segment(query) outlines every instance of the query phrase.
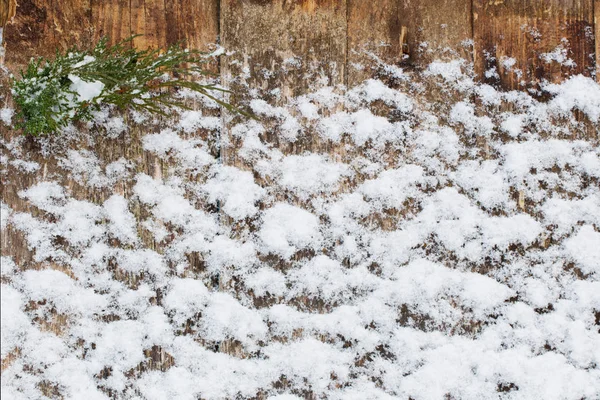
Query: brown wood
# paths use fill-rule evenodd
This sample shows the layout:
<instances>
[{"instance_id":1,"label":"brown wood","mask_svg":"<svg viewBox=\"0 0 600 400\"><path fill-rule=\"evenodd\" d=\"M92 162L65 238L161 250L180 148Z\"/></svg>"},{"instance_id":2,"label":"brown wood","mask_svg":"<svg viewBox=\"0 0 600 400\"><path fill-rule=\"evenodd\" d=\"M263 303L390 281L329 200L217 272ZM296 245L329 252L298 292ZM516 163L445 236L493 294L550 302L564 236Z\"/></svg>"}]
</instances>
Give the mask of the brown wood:
<instances>
[{"instance_id":1,"label":"brown wood","mask_svg":"<svg viewBox=\"0 0 600 400\"><path fill-rule=\"evenodd\" d=\"M132 21L137 21L131 25L134 33L144 35L134 39L134 45L139 48L143 48L150 47L154 48L163 47L167 44L167 32L178 29L174 26L167 26L167 20L165 4L165 0L132 0L131 4L132 10Z\"/></svg>"},{"instance_id":2,"label":"brown wood","mask_svg":"<svg viewBox=\"0 0 600 400\"><path fill-rule=\"evenodd\" d=\"M102 0L104 1L92 0L92 19L91 23L94 28L95 39L105 36L109 37L110 45L127 38L132 35L131 24L132 19L131 14L132 9L130 0Z\"/></svg>"},{"instance_id":3,"label":"brown wood","mask_svg":"<svg viewBox=\"0 0 600 400\"><path fill-rule=\"evenodd\" d=\"M594 40L596 44L596 81L600 83L600 0L595 0L594 5L594 25L596 29Z\"/></svg>"},{"instance_id":4,"label":"brown wood","mask_svg":"<svg viewBox=\"0 0 600 400\"><path fill-rule=\"evenodd\" d=\"M174 2L167 13L165 3L139 0L94 0L84 3L77 0L69 0L58 4L49 0L20 0L13 23L7 25L5 30L6 64L14 73L23 67L32 56L52 57L57 48L63 50L74 45L85 46L94 43L100 36L109 35L113 43L127 37L132 33L151 33L140 38L136 44L140 46L161 46L184 39L188 39L188 47L204 48L218 39L218 0L197 0ZM125 182L122 188L96 188L79 185L60 167L57 159L40 153L33 140L28 139L25 151L32 161L38 162L41 167L36 173L25 173L7 165L8 174L3 175L0 184L2 201L16 211L28 211L38 215L27 202L18 196L18 192L52 176L68 188L73 197L101 204L115 189L127 196L131 195L132 181ZM143 173L154 175L162 164L159 159L143 150L141 138L149 129L130 122L127 134L115 139L108 139L99 134L94 143L70 143L77 150L89 149L107 164L122 157L135 162ZM21 234L8 229L1 232L2 254L13 256L20 266L33 265L32 256ZM8 142L21 132L5 128L0 122L0 136ZM150 233L142 231L141 237L149 248L157 247ZM7 74L0 69L1 98L6 94ZM2 104L11 107L10 94ZM140 210L133 210L135 214L141 222Z\"/></svg>"},{"instance_id":5,"label":"brown wood","mask_svg":"<svg viewBox=\"0 0 600 400\"><path fill-rule=\"evenodd\" d=\"M375 2L355 0L135 0L68 0L61 2L41 0L0 0L0 25L4 25L16 10L13 22L5 27L6 65L20 67L33 55L50 56L58 49L63 50L73 45L91 43L103 35L109 35L114 42L135 33L144 34L134 42L139 47L162 47L174 42L185 41L189 47L204 48L215 41L219 33L219 10L220 6L222 40L226 48L240 52L225 59L241 61L250 68L254 87L271 88L280 80L285 96L303 92L307 73L321 68L333 83L355 83L369 76L369 70L359 71L352 65L365 63L368 58L360 54L360 49L367 49L386 62L396 62L403 51L408 52L412 61L424 63L445 54L469 57L470 53L463 45L464 40L474 37L476 44L476 70L480 75L495 66L500 76L496 81L509 88L518 88L521 80L557 80L574 73L593 74L595 61L590 54L600 57L594 37L600 35L600 24L593 23L600 13L600 0L473 0L473 11L470 0L382 0ZM540 60L540 54L552 52L560 45L563 37L569 42L568 55L577 67L564 67ZM288 65L289 73L282 76L278 68L283 60L298 56L303 65L296 70ZM521 77L509 70L501 61L514 57L517 63L511 68L523 71ZM269 78L259 77L262 68L273 73Z\"/></svg>"},{"instance_id":6,"label":"brown wood","mask_svg":"<svg viewBox=\"0 0 600 400\"><path fill-rule=\"evenodd\" d=\"M92 6L93 12L93 23L97 37L104 36L110 36L111 44L135 34L143 35L134 40L135 46L141 48L151 47L155 48L162 47L182 41L188 48L205 49L210 45L216 43L218 32L218 0L186 0L182 1L170 0L157 1L153 0L93 0Z\"/></svg>"},{"instance_id":7,"label":"brown wood","mask_svg":"<svg viewBox=\"0 0 600 400\"><path fill-rule=\"evenodd\" d=\"M16 12L16 0L0 0L0 28L3 28L14 16Z\"/></svg>"},{"instance_id":8,"label":"brown wood","mask_svg":"<svg viewBox=\"0 0 600 400\"><path fill-rule=\"evenodd\" d=\"M394 63L400 61L402 56L401 35L401 28L399 20L399 0L381 0L376 3L362 0L348 0L347 4L348 10L348 50L347 81L350 86L373 75L370 66L376 64L374 56L386 63ZM360 65L363 69L357 68L356 63Z\"/></svg>"},{"instance_id":9,"label":"brown wood","mask_svg":"<svg viewBox=\"0 0 600 400\"><path fill-rule=\"evenodd\" d=\"M498 83L505 88L512 89L525 88L521 81L537 85L544 79L557 82L567 76L578 74L592 75L594 62L591 56L594 50L593 0L474 0L474 10L475 69L477 73L488 83ZM560 45L566 49L566 54L576 65L571 67L563 66L556 62L547 62L544 58L544 54L554 52ZM498 77L489 76L485 78L485 72L494 68L498 71ZM510 66L510 58L514 59L514 66Z\"/></svg>"},{"instance_id":10,"label":"brown wood","mask_svg":"<svg viewBox=\"0 0 600 400\"><path fill-rule=\"evenodd\" d=\"M238 77L242 76L244 67L248 67L250 76L247 82L250 88L261 89L266 93L275 88L280 88L281 99L298 95L306 90L309 81L315 81L321 71L329 78L329 83L333 85L344 83L345 79L346 51L346 0L303 0L299 1L277 0L221 0L221 41L226 50L235 53L222 58L222 75L224 83L228 84Z\"/></svg>"},{"instance_id":11,"label":"brown wood","mask_svg":"<svg viewBox=\"0 0 600 400\"><path fill-rule=\"evenodd\" d=\"M400 0L399 20L402 27L406 27L408 49L404 49L410 56L411 61L423 64L440 57L451 58L459 57L471 59L471 47L465 42L472 38L472 25L471 0Z\"/></svg>"},{"instance_id":12,"label":"brown wood","mask_svg":"<svg viewBox=\"0 0 600 400\"><path fill-rule=\"evenodd\" d=\"M22 66L33 56L51 57L57 49L64 50L74 45L85 46L94 43L102 36L108 36L112 44L133 34L142 34L133 43L140 48L153 47L163 47L176 42L183 42L190 48L206 49L217 41L218 33L218 0L93 0L89 1L71 0L56 2L49 0L20 0L17 5L15 17L12 24L7 25L4 32L6 48L6 65L17 69Z\"/></svg>"},{"instance_id":13,"label":"brown wood","mask_svg":"<svg viewBox=\"0 0 600 400\"><path fill-rule=\"evenodd\" d=\"M52 56L57 49L64 50L76 44L89 43L92 31L91 22L91 9L89 1L73 0L58 2L54 2L50 0L18 0L16 14L12 22L5 27L4 38L6 53L6 65L15 69L22 67L31 57L39 56L46 57Z\"/></svg>"},{"instance_id":14,"label":"brown wood","mask_svg":"<svg viewBox=\"0 0 600 400\"><path fill-rule=\"evenodd\" d=\"M319 85L319 79L324 76L329 80L325 84L336 85L346 83L347 47L347 15L346 0L221 0L221 40L227 52L234 52L221 58L221 74L224 85L234 91L236 102L250 99L249 91L257 91L263 99L274 105L284 105L289 98L307 93L311 86ZM301 153L316 149L317 133L310 133L291 144L281 139L276 127L281 124L262 117L261 122L267 131L260 139L287 154ZM228 135L233 146L220 150L223 163L245 169L253 169L237 153L240 142L230 134L232 122L225 118L223 135ZM242 357L245 351L239 342L226 341L219 346L220 351L235 357ZM223 272L220 276L219 288L233 288L234 284L229 273ZM283 268L285 262L277 257L265 257L264 261L276 268ZM230 221L233 231L243 232L254 228L247 221L235 225ZM298 258L306 259L311 254L302 254Z\"/></svg>"},{"instance_id":15,"label":"brown wood","mask_svg":"<svg viewBox=\"0 0 600 400\"><path fill-rule=\"evenodd\" d=\"M188 47L203 50L216 43L219 33L219 4L218 0L189 0L185 1L175 0L166 0L167 18L167 29L177 33L175 34L167 35L168 42L171 43L183 40Z\"/></svg>"}]
</instances>

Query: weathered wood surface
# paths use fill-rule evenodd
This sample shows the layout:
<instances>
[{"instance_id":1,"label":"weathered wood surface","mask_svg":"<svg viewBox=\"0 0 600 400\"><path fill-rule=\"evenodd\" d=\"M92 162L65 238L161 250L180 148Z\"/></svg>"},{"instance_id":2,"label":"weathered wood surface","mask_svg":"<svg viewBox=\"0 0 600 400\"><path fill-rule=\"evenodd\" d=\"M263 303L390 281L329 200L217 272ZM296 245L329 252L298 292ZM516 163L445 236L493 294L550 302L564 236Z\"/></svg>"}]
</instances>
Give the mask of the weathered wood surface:
<instances>
[{"instance_id":1,"label":"weathered wood surface","mask_svg":"<svg viewBox=\"0 0 600 400\"><path fill-rule=\"evenodd\" d=\"M131 2L128 0L110 0L106 1L92 1L92 12L91 23L94 28L94 33L96 38L104 36L109 37L111 44L131 36L132 32L132 9L138 5L136 1ZM143 10L136 9L137 12L143 14Z\"/></svg>"},{"instance_id":2,"label":"weathered wood surface","mask_svg":"<svg viewBox=\"0 0 600 400\"><path fill-rule=\"evenodd\" d=\"M3 28L6 24L9 21L13 18L16 13L16 0L0 0L0 28Z\"/></svg>"},{"instance_id":3,"label":"weathered wood surface","mask_svg":"<svg viewBox=\"0 0 600 400\"><path fill-rule=\"evenodd\" d=\"M221 0L221 43L227 51L234 53L224 57L222 67L222 75L225 84L245 75L250 75L246 82L253 89L259 89L265 93L283 99L298 95L308 88L309 82L323 76L327 78L329 84L334 85L344 83L346 71L346 0L305 0L292 2L284 0Z\"/></svg>"},{"instance_id":4,"label":"weathered wood surface","mask_svg":"<svg viewBox=\"0 0 600 400\"><path fill-rule=\"evenodd\" d=\"M594 19L595 33L594 40L595 38L596 70L596 80L600 82L600 0L595 0L594 7Z\"/></svg>"},{"instance_id":5,"label":"weathered wood surface","mask_svg":"<svg viewBox=\"0 0 600 400\"><path fill-rule=\"evenodd\" d=\"M134 44L139 48L151 47L156 48L183 41L187 47L205 50L207 46L216 43L218 34L218 3L214 0L167 0L163 1L149 0L133 0L129 2L124 2L125 13L130 15L130 34L140 34L144 35L135 39ZM112 6L103 5L109 14L115 10ZM110 0L114 3L121 3L123 0ZM104 18L99 14L98 22L102 22Z\"/></svg>"},{"instance_id":6,"label":"weathered wood surface","mask_svg":"<svg viewBox=\"0 0 600 400\"><path fill-rule=\"evenodd\" d=\"M218 4L216 0L157 1L153 0L93 0L89 1L67 0L59 3L48 0L20 0L17 5L15 19L5 28L6 58L6 65L15 69L23 65L33 56L52 56L57 49L64 50L74 45L84 46L95 42L102 36L108 36L113 44L134 34L143 35L135 39L134 43L138 48L155 47L163 47L181 41L191 48L207 49L207 45L216 43L218 35Z\"/></svg>"},{"instance_id":7,"label":"weathered wood surface","mask_svg":"<svg viewBox=\"0 0 600 400\"><path fill-rule=\"evenodd\" d=\"M91 11L90 3L78 0L72 0L61 2L55 2L48 0L21 0L17 2L16 14L11 23L7 24L4 31L4 39L6 51L6 66L17 69L26 63L31 57L38 56L46 57L54 54L57 49L64 50L78 43L90 43L92 38Z\"/></svg>"},{"instance_id":8,"label":"weathered wood surface","mask_svg":"<svg viewBox=\"0 0 600 400\"><path fill-rule=\"evenodd\" d=\"M471 0L399 0L401 5L399 10L400 24L408 29L406 42L408 49L405 49L413 62L426 63L441 56L471 58L470 46L465 42L473 37L472 26Z\"/></svg>"},{"instance_id":9,"label":"weathered wood surface","mask_svg":"<svg viewBox=\"0 0 600 400\"><path fill-rule=\"evenodd\" d=\"M108 0L85 2L69 0L59 4L48 0L21 0L18 5L15 19L5 28L6 66L15 73L26 64L31 56L52 56L56 49L63 50L74 45L88 45L104 35L109 36L113 43L128 37L133 33L143 34L134 43L140 47L162 47L184 39L189 47L204 49L216 42L218 33L218 4L211 0L196 0L164 3L151 0ZM31 143L28 153L32 161L38 162L41 167L37 172L24 173L8 165L1 166L7 172L2 178L2 201L14 210L32 212L37 215L18 195L20 191L47 179L59 180L64 186L69 188L73 197L101 204L112 191L81 186L62 171L57 159L40 154L32 140L28 139ZM157 158L142 149L141 136L148 130L131 124L126 138L103 140L101 134L94 143L81 143L74 147L78 149L88 149L108 163L123 157L133 160L141 167L139 171L154 176L161 174L162 164ZM2 255L12 255L20 266L32 263L32 255L18 233L8 230L2 233ZM0 82L2 106L11 106L6 101L8 83L5 76L0 73ZM7 142L13 139L20 132L5 129L0 123L0 136ZM130 196L131 182L119 189L125 196Z\"/></svg>"},{"instance_id":10,"label":"weathered wood surface","mask_svg":"<svg viewBox=\"0 0 600 400\"><path fill-rule=\"evenodd\" d=\"M592 0L522 0L476 0L472 11L470 0L307 0L164 0L100 0L82 1L20 0L14 22L6 28L7 65L14 70L33 56L50 56L57 48L63 50L75 44L90 44L103 35L110 36L113 43L135 33L144 34L133 42L138 47L161 47L184 39L189 47L202 48L216 42L220 33L221 43L229 53L222 58L221 75L225 86L258 91L274 105L304 93L322 77L328 85L354 84L370 76L370 70L353 68L354 64L365 64L370 60L362 50L368 50L385 62L398 62L406 52L413 63L425 63L438 56L471 58L472 53L462 42L475 38L475 61L480 75L490 67L496 66L500 75L497 82L509 88L518 87L518 78L506 70L501 61L506 57L515 57L516 67L525 72L525 79L560 79L567 74L579 72L591 73L594 48ZM35 213L18 195L19 191L46 179L55 179L68 188L73 197L101 204L111 192L100 189L90 190L69 178L54 159L46 159L31 148L30 154L43 168L29 175L7 166L8 173L2 181L2 200L15 210ZM160 179L167 165L141 147L141 138L148 130L138 126L130 129L125 138L100 140L90 145L80 144L78 149L88 148L101 158L103 166L122 157L135 161L136 170L131 173L144 173ZM354 154L342 154L342 147L327 147L312 131L293 145L279 145L279 140L274 134L266 138L286 154L315 150L350 161ZM7 229L1 236L2 255L12 255L23 268L38 268L20 233ZM578 66L566 70L540 62L539 53L554 51L564 36L569 40L569 55ZM230 354L238 354L241 348L233 343L222 342L220 350ZM140 232L145 245L150 248L158 248L149 234ZM130 198L132 181L123 183L122 194ZM234 155L223 162L244 168ZM157 359L158 368L162 368L164 356L151 355L152 360ZM596 0L596 19L600 21L600 1ZM497 59L488 61L482 56L486 51ZM6 131L1 134L8 140L16 133ZM133 211L141 222L142 208ZM600 38L600 24L596 24L596 36ZM596 55L600 58L600 46L596 41ZM161 350L152 348L153 354L162 354ZM388 227L395 226L391 217ZM0 0L1 5L10 4L5 0ZM9 15L5 8L0 15Z\"/></svg>"},{"instance_id":11,"label":"weathered wood surface","mask_svg":"<svg viewBox=\"0 0 600 400\"><path fill-rule=\"evenodd\" d=\"M558 80L575 73L593 75L596 64L600 64L600 47L593 38L600 35L599 19L600 0L380 0L373 2L354 0L162 0L67 0L59 3L48 0L0 0L0 26L16 11L16 15L3 31L6 48L6 66L18 69L32 56L50 56L58 49L63 50L75 44L89 44L106 34L114 42L136 33L145 35L134 39L137 47L162 47L181 40L191 47L205 49L220 38L226 49L236 53L225 56L222 70L226 84L246 67L249 71L249 86L266 92L279 88L272 96L289 97L306 91L307 83L322 74L333 84L342 83L353 84L369 76L372 71L367 64L373 57L365 54L365 50L387 63L398 62L404 53L410 55L410 62L422 64L443 56L474 58L477 73L483 78L486 71L495 68L499 76L485 79L510 89L521 87L520 81ZM552 51L563 49L573 65L564 67L550 60ZM467 39L474 39L475 51L471 52Z\"/></svg>"},{"instance_id":12,"label":"weathered wood surface","mask_svg":"<svg viewBox=\"0 0 600 400\"><path fill-rule=\"evenodd\" d=\"M230 88L236 96L230 100L237 104L243 104L258 94L263 99L274 105L284 105L288 99L301 95L318 86L345 84L347 79L347 0L305 0L299 1L277 0L221 0L220 42L227 52L221 59L221 79L224 86ZM291 144L282 140L276 132L268 127L264 139L285 154L300 153L313 149L317 135L309 135ZM225 163L244 168L244 164L237 156L238 141L231 137L230 130L234 123L225 115L224 135L228 135L233 146L223 149L221 155Z\"/></svg>"},{"instance_id":13,"label":"weathered wood surface","mask_svg":"<svg viewBox=\"0 0 600 400\"><path fill-rule=\"evenodd\" d=\"M508 89L523 88L531 83L538 84L544 79L555 82L574 74L592 75L594 65L594 37L593 0L474 0L473 14L474 19L475 61L476 72L486 81L499 84ZM563 56L570 60L567 64L553 61L553 56L559 59ZM485 72L495 68L499 76L485 76Z\"/></svg>"},{"instance_id":14,"label":"weathered wood surface","mask_svg":"<svg viewBox=\"0 0 600 400\"><path fill-rule=\"evenodd\" d=\"M376 3L362 0L347 0L348 16L348 35L347 39L348 49L347 84L351 86L371 76L372 72L370 65L374 64L374 57L378 58L387 63L394 63L400 61L403 53L401 39L401 28L399 18L399 0L381 0Z\"/></svg>"}]
</instances>

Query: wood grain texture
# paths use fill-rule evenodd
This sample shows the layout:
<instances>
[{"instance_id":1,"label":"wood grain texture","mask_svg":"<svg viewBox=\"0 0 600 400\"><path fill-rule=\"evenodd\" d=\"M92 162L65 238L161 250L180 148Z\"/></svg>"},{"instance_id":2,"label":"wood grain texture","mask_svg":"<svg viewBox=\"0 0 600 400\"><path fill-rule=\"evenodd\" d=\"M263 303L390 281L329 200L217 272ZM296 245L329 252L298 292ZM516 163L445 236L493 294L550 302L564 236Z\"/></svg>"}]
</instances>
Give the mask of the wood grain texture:
<instances>
[{"instance_id":1,"label":"wood grain texture","mask_svg":"<svg viewBox=\"0 0 600 400\"><path fill-rule=\"evenodd\" d=\"M166 0L167 29L171 33L167 33L167 39L168 43L172 43L183 40L188 47L197 49L206 50L211 45L216 44L219 33L219 0Z\"/></svg>"},{"instance_id":2,"label":"wood grain texture","mask_svg":"<svg viewBox=\"0 0 600 400\"><path fill-rule=\"evenodd\" d=\"M156 48L183 41L187 47L205 50L217 41L219 24L218 15L218 0L93 0L89 1L77 0L67 0L58 3L50 0L20 0L17 5L14 21L5 28L6 64L17 69L22 66L33 56L50 57L57 49L64 50L74 45L85 46L94 43L102 36L109 36L111 44L135 34L144 35L135 39L134 44L140 48L152 47Z\"/></svg>"},{"instance_id":3,"label":"wood grain texture","mask_svg":"<svg viewBox=\"0 0 600 400\"><path fill-rule=\"evenodd\" d=\"M54 54L57 49L65 50L76 44L89 43L92 35L91 14L90 1L72 0L60 2L54 2L50 0L21 0L17 2L16 14L12 23L5 26L4 38L6 50L6 65L13 70L17 70L21 67L32 57L39 56L48 57Z\"/></svg>"},{"instance_id":4,"label":"wood grain texture","mask_svg":"<svg viewBox=\"0 0 600 400\"><path fill-rule=\"evenodd\" d=\"M407 27L407 38L408 52L411 61L421 64L428 63L433 59L441 57L452 58L456 57L471 58L471 48L463 42L472 38L472 25L471 0L400 0L399 19L401 26Z\"/></svg>"},{"instance_id":5,"label":"wood grain texture","mask_svg":"<svg viewBox=\"0 0 600 400\"><path fill-rule=\"evenodd\" d=\"M14 16L16 12L16 0L0 0L0 28L3 28Z\"/></svg>"},{"instance_id":6,"label":"wood grain texture","mask_svg":"<svg viewBox=\"0 0 600 400\"><path fill-rule=\"evenodd\" d=\"M594 26L596 29L595 35L594 35L596 51L596 81L600 83L600 0L595 0L594 5Z\"/></svg>"},{"instance_id":7,"label":"wood grain texture","mask_svg":"<svg viewBox=\"0 0 600 400\"><path fill-rule=\"evenodd\" d=\"M93 14L93 23L97 37L108 35L113 43L126 38L133 34L141 34L134 41L135 46L139 48L152 48L165 47L173 43L182 42L188 47L205 50L210 45L216 43L218 35L218 0L113 0L93 0L92 4Z\"/></svg>"},{"instance_id":8,"label":"wood grain texture","mask_svg":"<svg viewBox=\"0 0 600 400\"><path fill-rule=\"evenodd\" d=\"M250 73L247 83L251 89L260 89L266 93L277 88L281 90L273 96L283 99L301 94L307 89L309 81L316 79L318 75L324 75L332 85L344 83L346 58L346 0L221 0L221 41L226 50L235 53L222 58L222 76L225 83L230 83L237 77L244 75L244 68Z\"/></svg>"},{"instance_id":9,"label":"wood grain texture","mask_svg":"<svg viewBox=\"0 0 600 400\"><path fill-rule=\"evenodd\" d=\"M165 2L164 0L132 0L132 17L137 23L132 26L133 33L144 35L134 39L134 46L140 48L145 48L149 47L154 48L162 47L167 44L167 32L170 30L177 30L176 26L167 26L167 20Z\"/></svg>"},{"instance_id":10,"label":"wood grain texture","mask_svg":"<svg viewBox=\"0 0 600 400\"><path fill-rule=\"evenodd\" d=\"M475 65L476 71L486 82L497 84L508 89L515 89L536 86L545 79L556 83L567 76L581 73L589 76L593 73L594 61L592 56L594 49L593 0L474 0L474 19ZM557 55L564 50L565 57L573 61L571 66L552 61L552 52ZM495 70L498 74L489 73L485 76L486 71Z\"/></svg>"},{"instance_id":11,"label":"wood grain texture","mask_svg":"<svg viewBox=\"0 0 600 400\"><path fill-rule=\"evenodd\" d=\"M350 86L371 76L372 72L368 65L374 64L373 55L387 63L395 63L402 59L401 28L399 20L399 0L381 0L375 3L362 0L348 0L347 4L348 12L348 51L347 82Z\"/></svg>"},{"instance_id":12,"label":"wood grain texture","mask_svg":"<svg viewBox=\"0 0 600 400\"><path fill-rule=\"evenodd\" d=\"M101 37L106 36L110 39L110 44L113 44L131 36L132 32L131 28L131 13L132 9L130 0L92 0L92 19L91 23L94 28L94 39L98 40Z\"/></svg>"}]
</instances>

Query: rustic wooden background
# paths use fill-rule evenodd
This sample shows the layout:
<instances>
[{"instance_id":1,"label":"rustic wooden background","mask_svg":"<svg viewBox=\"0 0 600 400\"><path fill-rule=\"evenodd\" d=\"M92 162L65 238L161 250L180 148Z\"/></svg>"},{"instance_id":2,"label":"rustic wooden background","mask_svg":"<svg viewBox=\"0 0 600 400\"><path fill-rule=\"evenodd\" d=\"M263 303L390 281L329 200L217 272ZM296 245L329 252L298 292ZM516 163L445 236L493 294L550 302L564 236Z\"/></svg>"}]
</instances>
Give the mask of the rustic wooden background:
<instances>
[{"instance_id":1,"label":"rustic wooden background","mask_svg":"<svg viewBox=\"0 0 600 400\"><path fill-rule=\"evenodd\" d=\"M536 83L545 78L554 81L575 73L593 75L600 56L600 23L594 23L600 16L600 0L251 0L66 0L58 2L50 0L0 0L0 25L4 25L16 7L16 14L4 29L7 67L19 67L33 55L50 56L56 48L64 49L74 44L86 44L107 34L114 42L136 33L145 35L136 39L136 46L163 46L185 39L190 47L205 48L210 44L219 43L234 54L222 58L221 69L225 81L235 70L230 68L235 59L251 69L250 84L264 89L277 84L287 96L298 94L306 87L305 72L319 63L332 84L352 84L368 76L368 71L357 69L355 65L374 55L386 62L404 61L419 66L435 57L463 57L474 61L476 71L481 77L487 69L496 67L498 76L485 79L507 88L519 88L521 80ZM563 45L575 65L563 68L556 63L545 63L540 55L554 50ZM282 77L279 73L284 62L295 57L303 59L302 67L293 75ZM264 68L274 73L265 79Z\"/></svg>"},{"instance_id":2,"label":"rustic wooden background","mask_svg":"<svg viewBox=\"0 0 600 400\"><path fill-rule=\"evenodd\" d=\"M142 34L133 44L139 47L163 47L182 40L190 47L208 50L219 44L227 50L212 67L219 72L224 86L260 90L263 97L274 103L284 103L287 98L303 94L313 82L320 79L331 85L343 84L352 85L372 75L373 69L357 68L358 64L396 63L408 68L420 68L435 58L449 59L459 57L473 61L476 73L483 80L505 89L525 88L546 79L555 82L577 73L595 77L600 58L600 21L600 0L235 0L18 0L0 0L0 24L3 28L6 67L15 74L33 56L51 56L57 49L64 50L74 45L89 45L105 35L115 42L136 34ZM148 160L146 173L153 175L157 168L150 155L143 155L138 133L133 126L129 133L130 144L96 142L92 150L100 154L121 154L123 150ZM41 176L27 176L2 185L2 199L15 210L28 206L15 193L45 178ZM569 67L544 61L543 54L552 52L563 47L574 64ZM17 239L3 236L3 252L10 248L18 253L26 247ZM280 148L285 154L300 153L320 145L300 142L289 148ZM80 197L101 202L107 193L88 193L83 190ZM231 150L230 155L222 154L223 162L243 168ZM13 137L19 133L5 129L0 125L4 139ZM495 68L497 75L485 77L484 72ZM272 145L279 146L278 137L271 137ZM327 148L327 152L335 154L336 149Z\"/></svg>"},{"instance_id":3,"label":"rustic wooden background","mask_svg":"<svg viewBox=\"0 0 600 400\"><path fill-rule=\"evenodd\" d=\"M260 90L263 97L274 103L283 103L290 97L300 95L316 80L325 79L327 84L355 84L373 74L374 70L357 68L358 64L396 63L408 68L420 68L435 58L449 59L459 57L473 61L476 73L485 81L506 89L525 88L546 79L556 82L575 73L594 76L600 61L600 0L229 0L17 0L0 0L0 25L3 29L6 68L15 73L33 56L51 56L57 49L64 50L74 45L89 45L105 35L115 42L135 34L143 34L133 43L139 47L162 47L183 40L191 47L209 50L219 44L227 50L212 67L219 72L224 86ZM110 159L121 156L143 159L144 172L154 176L161 168L157 160L141 149L141 127L130 126L127 142L98 140L89 149ZM17 196L17 192L45 179L45 173L21 174L15 171L14 179L2 183L2 200L16 211L29 210L29 206ZM22 237L3 232L1 253L14 256L18 263L31 258ZM266 139L287 154L316 149L334 154L340 149L320 147L315 136L286 147L275 135ZM80 198L101 203L110 193L89 192L65 177L65 184ZM552 52L563 47L574 64L569 67L543 61L543 54ZM35 145L29 154L48 170L60 171L56 161L35 153ZM244 168L234 149L220 152L224 163ZM1 137L9 139L20 133L5 128L0 124ZM497 75L485 77L484 72L496 68ZM9 93L5 84L0 90L0 99ZM589 138L597 137L596 129L591 126Z\"/></svg>"},{"instance_id":4,"label":"rustic wooden background","mask_svg":"<svg viewBox=\"0 0 600 400\"><path fill-rule=\"evenodd\" d=\"M114 43L135 33L142 34L134 43L138 47L161 47L183 40L191 47L209 50L217 43L228 50L214 67L218 71L225 86L243 85L247 89L260 89L263 96L275 93L269 100L276 103L301 94L317 79L326 79L328 84L355 84L371 75L374 70L357 68L358 64L383 62L400 64L407 68L419 68L435 58L449 59L460 57L474 62L475 72L486 81L507 89L525 88L521 80L534 85L544 79L556 82L577 72L593 77L600 58L600 0L189 0L17 0L0 0L0 27L4 26L5 65L15 73L33 56L50 56L58 49L64 50L73 45L88 45L107 34ZM15 211L39 213L16 193L52 176L70 191L73 197L101 204L113 191L83 187L63 174L56 159L37 153L35 143L28 143L29 158L43 166L39 172L25 174L6 166L9 178L2 182L2 200ZM126 136L114 139L99 138L88 147L108 163L123 157L137 162L138 171L160 179L168 167L141 147L142 127L132 124ZM23 235L9 227L0 234L2 255L10 255L21 268L46 268L34 262ZM554 51L559 46L563 46L575 65L567 67L545 62L540 55ZM286 154L299 153L320 145L301 143L281 150ZM0 132L6 140L19 135L0 124ZM224 162L244 168L236 158L234 148ZM149 236L141 238L147 247L161 251ZM126 197L131 197L131 187L115 188ZM235 349L223 343L221 351L235 354ZM498 75L485 77L484 72L495 67ZM0 96L7 93L6 86L0 90ZM334 154L337 149L320 149ZM132 210L139 219L140 210Z\"/></svg>"}]
</instances>

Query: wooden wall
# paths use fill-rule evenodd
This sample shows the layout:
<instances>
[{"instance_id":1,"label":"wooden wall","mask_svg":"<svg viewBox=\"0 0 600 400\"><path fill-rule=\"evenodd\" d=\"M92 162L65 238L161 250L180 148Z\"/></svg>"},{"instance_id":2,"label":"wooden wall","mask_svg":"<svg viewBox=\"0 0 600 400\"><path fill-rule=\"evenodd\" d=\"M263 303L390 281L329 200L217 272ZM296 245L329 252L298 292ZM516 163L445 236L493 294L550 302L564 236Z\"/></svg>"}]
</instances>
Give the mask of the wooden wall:
<instances>
[{"instance_id":1,"label":"wooden wall","mask_svg":"<svg viewBox=\"0 0 600 400\"><path fill-rule=\"evenodd\" d=\"M486 78L492 83L500 83L505 87L513 89L525 86L525 82L538 82L544 79L558 81L567 76L578 74L591 75L594 71L594 0L504 0L500 1L474 0L473 5L476 72L482 74L490 68L496 68L498 76ZM567 66L551 61L559 56L570 60Z\"/></svg>"},{"instance_id":2,"label":"wooden wall","mask_svg":"<svg viewBox=\"0 0 600 400\"><path fill-rule=\"evenodd\" d=\"M593 24L600 14L600 0L249 0L68 0L57 2L50 0L19 0L14 21L5 28L6 65L20 66L32 55L50 55L56 48L64 49L72 45L89 43L103 35L119 40L135 33L145 34L134 42L138 46L162 46L185 39L191 47L202 48L218 41L228 50L236 52L225 57L222 67L226 77L245 67L250 68L251 84L264 89L280 86L286 96L299 94L306 85L309 69L321 68L332 84L357 82L369 75L369 71L356 67L375 56L387 62L407 61L419 65L438 57L463 57L474 60L476 71L483 79L510 89L522 87L521 81L559 80L573 73L593 74L600 52L594 37L600 35L600 24ZM573 65L565 67L551 61L552 52L563 49ZM15 0L0 0L0 16L7 15ZM279 74L282 65L297 71L284 77ZM482 76L489 68L495 68L498 75Z\"/></svg>"},{"instance_id":3,"label":"wooden wall","mask_svg":"<svg viewBox=\"0 0 600 400\"><path fill-rule=\"evenodd\" d=\"M137 32L145 35L135 41L136 46L163 46L185 39L191 47L204 48L209 44L218 42L232 53L224 57L221 67L226 79L241 68L250 68L250 85L265 89L280 86L285 96L297 95L304 89L311 72L319 69L333 83L353 84L369 76L370 71L356 67L375 56L387 62L408 62L419 65L438 57L462 57L474 60L476 71L483 79L509 89L522 87L521 81L559 80L573 73L594 74L600 46L594 39L600 35L600 24L593 24L600 16L600 0L253 0L66 0L59 2L48 0L19 0L15 16L5 29L6 65L18 67L35 55L51 55L56 48L64 49L74 44L87 44L106 34L116 41ZM573 65L565 67L551 61L552 52L563 48ZM14 6L15 0L0 0L0 17L6 17ZM295 73L281 76L281 65ZM491 68L496 68L497 75L483 76Z\"/></svg>"},{"instance_id":4,"label":"wooden wall","mask_svg":"<svg viewBox=\"0 0 600 400\"><path fill-rule=\"evenodd\" d=\"M596 70L596 77L597 81L600 81L600 0L594 0L594 15L595 34L594 36L595 40L595 44L596 66L595 64Z\"/></svg>"}]
</instances>

